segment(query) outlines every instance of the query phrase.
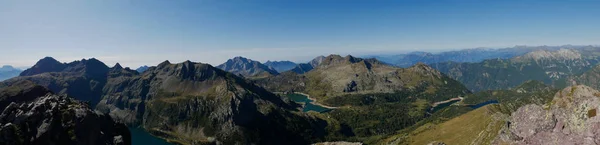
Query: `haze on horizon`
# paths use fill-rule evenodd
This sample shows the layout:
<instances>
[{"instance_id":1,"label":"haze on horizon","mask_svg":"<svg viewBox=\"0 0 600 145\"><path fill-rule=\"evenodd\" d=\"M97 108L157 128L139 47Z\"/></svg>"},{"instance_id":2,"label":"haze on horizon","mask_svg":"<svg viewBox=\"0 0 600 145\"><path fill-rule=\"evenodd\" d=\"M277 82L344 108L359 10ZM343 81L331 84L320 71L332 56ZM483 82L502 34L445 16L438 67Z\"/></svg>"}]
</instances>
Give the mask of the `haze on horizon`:
<instances>
[{"instance_id":1,"label":"haze on horizon","mask_svg":"<svg viewBox=\"0 0 600 145\"><path fill-rule=\"evenodd\" d=\"M127 67L135 68L142 65L154 65L166 60L177 62L188 60L216 65L236 56L242 56L263 62L267 60L287 60L302 62L319 55L336 54L350 54L357 55L387 53L403 53L413 51L440 51L479 47L498 48L520 45L597 45L600 38L600 18L600 1L519 1L513 0L497 1L353 1L337 2L312 0L304 1L197 1L193 0L171 1L124 1L118 0L96 1L25 1L9 0L0 2L0 65L11 65L19 67L30 66L45 56L51 56L63 62L95 57L111 66L117 62Z\"/></svg>"}]
</instances>

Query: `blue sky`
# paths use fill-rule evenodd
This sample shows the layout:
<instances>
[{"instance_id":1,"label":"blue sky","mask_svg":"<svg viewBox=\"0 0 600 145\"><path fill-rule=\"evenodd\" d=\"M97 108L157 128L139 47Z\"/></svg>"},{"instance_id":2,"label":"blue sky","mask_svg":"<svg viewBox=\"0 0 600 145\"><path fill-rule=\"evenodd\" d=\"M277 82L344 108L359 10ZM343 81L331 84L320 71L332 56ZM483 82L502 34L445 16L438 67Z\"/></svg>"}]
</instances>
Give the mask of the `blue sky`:
<instances>
[{"instance_id":1,"label":"blue sky","mask_svg":"<svg viewBox=\"0 0 600 145\"><path fill-rule=\"evenodd\" d=\"M390 1L320 0L304 0L300 1L276 0L268 1L224 0L97 0L81 1L77 0L35 1L8 0L0 2L0 63L18 66L30 66L43 57L52 56L64 62L93 57L98 58L111 66L118 61L125 66L155 65L165 60L176 62L187 60L217 64L235 56L244 56L258 61L277 60L307 61L315 56L332 54L353 55L384 53L397 53L413 51L429 51L434 52L464 48L487 47L510 47L516 45L597 45L600 38L600 1L579 1L495 0L491 1L469 0L448 1L442 0Z\"/></svg>"}]
</instances>

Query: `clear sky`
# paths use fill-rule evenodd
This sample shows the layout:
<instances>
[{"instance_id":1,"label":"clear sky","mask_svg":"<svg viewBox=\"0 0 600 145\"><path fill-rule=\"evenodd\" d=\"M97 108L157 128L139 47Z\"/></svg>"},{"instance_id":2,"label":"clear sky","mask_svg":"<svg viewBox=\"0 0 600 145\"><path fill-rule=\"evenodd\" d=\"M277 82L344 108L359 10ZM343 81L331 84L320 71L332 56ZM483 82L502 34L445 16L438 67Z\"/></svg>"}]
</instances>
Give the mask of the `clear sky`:
<instances>
[{"instance_id":1,"label":"clear sky","mask_svg":"<svg viewBox=\"0 0 600 145\"><path fill-rule=\"evenodd\" d=\"M67 62L84 58L96 57L111 66L116 62L135 68L141 65L155 65L165 60L176 62L188 60L213 64L219 64L235 56L244 56L258 61L277 60L307 61L317 55L338 54L366 54L416 51L438 51L462 48L487 47L508 47L516 45L598 45L600 38L600 1L582 0L575 1L531 0L459 0L455 1L435 0L396 1L346 0L283 0L261 1L235 0L62 0L54 1L2 0L0 4L0 65L30 66L43 57L52 56L60 61Z\"/></svg>"}]
</instances>

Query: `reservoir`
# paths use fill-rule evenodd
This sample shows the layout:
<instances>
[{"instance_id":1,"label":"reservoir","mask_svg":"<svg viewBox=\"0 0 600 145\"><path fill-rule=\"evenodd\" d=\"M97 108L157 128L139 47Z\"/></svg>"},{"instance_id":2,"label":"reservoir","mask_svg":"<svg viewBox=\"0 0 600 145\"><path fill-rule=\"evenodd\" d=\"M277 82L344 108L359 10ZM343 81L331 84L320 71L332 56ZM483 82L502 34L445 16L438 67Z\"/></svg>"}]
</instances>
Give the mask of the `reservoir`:
<instances>
[{"instance_id":1,"label":"reservoir","mask_svg":"<svg viewBox=\"0 0 600 145\"><path fill-rule=\"evenodd\" d=\"M474 109L476 109L482 107L486 105L493 104L495 104L500 103L496 100L491 100L484 102L474 105L470 105L467 107L470 107Z\"/></svg>"},{"instance_id":2,"label":"reservoir","mask_svg":"<svg viewBox=\"0 0 600 145\"><path fill-rule=\"evenodd\" d=\"M132 145L173 145L160 138L153 136L149 133L144 130L145 129L140 128L130 127L129 129L131 133L132 141Z\"/></svg>"},{"instance_id":3,"label":"reservoir","mask_svg":"<svg viewBox=\"0 0 600 145\"><path fill-rule=\"evenodd\" d=\"M306 112L311 111L320 112L320 113L329 111L331 109L326 108L322 106L316 105L312 103L313 101L309 99L308 98L307 96L300 94L293 93L285 95L291 100L295 102L301 103L305 104L303 110L301 111Z\"/></svg>"},{"instance_id":4,"label":"reservoir","mask_svg":"<svg viewBox=\"0 0 600 145\"><path fill-rule=\"evenodd\" d=\"M454 100L449 102L441 104L440 104L432 108L431 108L430 112L433 113L439 110L449 106L455 103L461 101L459 100Z\"/></svg>"}]
</instances>

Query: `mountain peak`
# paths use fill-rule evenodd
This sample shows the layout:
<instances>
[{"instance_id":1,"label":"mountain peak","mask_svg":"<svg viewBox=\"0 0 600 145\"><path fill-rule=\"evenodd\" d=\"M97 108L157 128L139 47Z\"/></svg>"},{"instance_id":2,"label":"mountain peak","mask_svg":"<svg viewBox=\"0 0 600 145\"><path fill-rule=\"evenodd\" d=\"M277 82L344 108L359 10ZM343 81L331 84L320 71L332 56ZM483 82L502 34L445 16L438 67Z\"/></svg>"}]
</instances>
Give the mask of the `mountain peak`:
<instances>
[{"instance_id":1,"label":"mountain peak","mask_svg":"<svg viewBox=\"0 0 600 145\"><path fill-rule=\"evenodd\" d=\"M263 76L274 75L278 74L278 72L267 66L257 61L256 61L239 56L237 56L220 65L217 66L217 68L239 75L247 77L256 76Z\"/></svg>"},{"instance_id":2,"label":"mountain peak","mask_svg":"<svg viewBox=\"0 0 600 145\"><path fill-rule=\"evenodd\" d=\"M16 71L20 72L22 70L12 67L14 66L9 65L5 65L0 68L0 81L1 80L3 80L1 75L2 75L1 73L4 72L18 72ZM17 75L19 74L17 73L16 73Z\"/></svg>"},{"instance_id":3,"label":"mountain peak","mask_svg":"<svg viewBox=\"0 0 600 145\"><path fill-rule=\"evenodd\" d=\"M166 60L157 65L157 67L160 67L161 68L171 64L169 60Z\"/></svg>"},{"instance_id":4,"label":"mountain peak","mask_svg":"<svg viewBox=\"0 0 600 145\"><path fill-rule=\"evenodd\" d=\"M344 57L341 56L336 54L332 54L324 58L320 64L318 65L321 66L326 66L342 64L346 64L346 63L350 64L357 63L363 60L363 59L348 55Z\"/></svg>"},{"instance_id":5,"label":"mountain peak","mask_svg":"<svg viewBox=\"0 0 600 145\"><path fill-rule=\"evenodd\" d=\"M407 69L411 70L415 72L419 72L419 73L432 75L438 77L438 78L442 76L441 74L442 73L437 70L421 62L419 62L409 68Z\"/></svg>"},{"instance_id":6,"label":"mountain peak","mask_svg":"<svg viewBox=\"0 0 600 145\"><path fill-rule=\"evenodd\" d=\"M118 63L116 63L113 68L114 69L123 69L123 67Z\"/></svg>"},{"instance_id":7,"label":"mountain peak","mask_svg":"<svg viewBox=\"0 0 600 145\"><path fill-rule=\"evenodd\" d=\"M237 60L235 59L239 60L246 60L248 59L242 56L237 56L232 59Z\"/></svg>"},{"instance_id":8,"label":"mountain peak","mask_svg":"<svg viewBox=\"0 0 600 145\"><path fill-rule=\"evenodd\" d=\"M15 69L13 66L9 65L4 65L3 64L2 69Z\"/></svg>"},{"instance_id":9,"label":"mountain peak","mask_svg":"<svg viewBox=\"0 0 600 145\"><path fill-rule=\"evenodd\" d=\"M57 60L52 57L48 56L47 56L43 58L38 61L39 62L51 62L49 61L54 62L59 62Z\"/></svg>"},{"instance_id":10,"label":"mountain peak","mask_svg":"<svg viewBox=\"0 0 600 145\"><path fill-rule=\"evenodd\" d=\"M149 69L150 68L146 65L142 65L144 66L141 66L135 70L138 71L140 73L142 73Z\"/></svg>"},{"instance_id":11,"label":"mountain peak","mask_svg":"<svg viewBox=\"0 0 600 145\"><path fill-rule=\"evenodd\" d=\"M29 76L47 72L55 72L62 71L65 67L66 69L66 64L61 63L55 59L51 57L45 57L41 59L34 65L34 66L24 71L19 75L22 76Z\"/></svg>"},{"instance_id":12,"label":"mountain peak","mask_svg":"<svg viewBox=\"0 0 600 145\"><path fill-rule=\"evenodd\" d=\"M309 62L309 63L312 67L316 67L327 57L323 56L320 56L316 57Z\"/></svg>"},{"instance_id":13,"label":"mountain peak","mask_svg":"<svg viewBox=\"0 0 600 145\"><path fill-rule=\"evenodd\" d=\"M240 56L237 56L233 58L228 60L229 63L230 61L234 63L251 63L256 61Z\"/></svg>"}]
</instances>

